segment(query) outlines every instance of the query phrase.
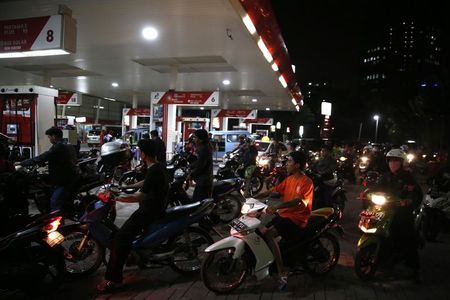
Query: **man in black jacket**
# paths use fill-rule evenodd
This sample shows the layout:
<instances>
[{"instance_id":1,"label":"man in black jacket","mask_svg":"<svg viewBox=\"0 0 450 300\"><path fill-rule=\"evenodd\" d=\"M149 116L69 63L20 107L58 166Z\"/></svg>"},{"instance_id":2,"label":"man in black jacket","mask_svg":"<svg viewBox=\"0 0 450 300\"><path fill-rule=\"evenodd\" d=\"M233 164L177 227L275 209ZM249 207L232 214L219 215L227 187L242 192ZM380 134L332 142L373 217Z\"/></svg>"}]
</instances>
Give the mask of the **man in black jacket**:
<instances>
[{"instance_id":1,"label":"man in black jacket","mask_svg":"<svg viewBox=\"0 0 450 300\"><path fill-rule=\"evenodd\" d=\"M165 145L163 140L159 137L158 132L157 130L152 130L150 133L151 139L155 141L156 143L157 148L156 149L156 155L157 161L163 164L164 165L166 165L166 145Z\"/></svg>"},{"instance_id":2,"label":"man in black jacket","mask_svg":"<svg viewBox=\"0 0 450 300\"><path fill-rule=\"evenodd\" d=\"M413 211L421 204L423 196L422 191L413 174L403 168L405 157L404 151L398 149L392 149L386 155L386 159L388 163L389 171L383 174L378 187L394 197L401 199L400 206L395 208L395 213L391 224L390 231L393 240L397 241L403 252L408 266L412 268L414 272L414 278L416 282L421 282L420 269L420 263L418 249L418 241L415 229Z\"/></svg>"},{"instance_id":3,"label":"man in black jacket","mask_svg":"<svg viewBox=\"0 0 450 300\"><path fill-rule=\"evenodd\" d=\"M76 156L75 149L73 146L65 144L62 139L63 133L61 129L54 127L52 127L45 132L53 146L47 151L36 157L21 162L20 165L25 166L30 166L43 163L48 161L48 167L50 180L54 187L54 191L50 200L50 210L53 211L67 208L70 204L74 191L77 172L76 165Z\"/></svg>"},{"instance_id":4,"label":"man in black jacket","mask_svg":"<svg viewBox=\"0 0 450 300\"><path fill-rule=\"evenodd\" d=\"M191 171L188 179L193 179L196 184L193 195L193 201L200 201L207 198L211 197L213 181L213 168L212 147L209 141L208 132L204 129L197 129L194 134L194 140L196 147L197 156L197 160L190 165Z\"/></svg>"}]
</instances>

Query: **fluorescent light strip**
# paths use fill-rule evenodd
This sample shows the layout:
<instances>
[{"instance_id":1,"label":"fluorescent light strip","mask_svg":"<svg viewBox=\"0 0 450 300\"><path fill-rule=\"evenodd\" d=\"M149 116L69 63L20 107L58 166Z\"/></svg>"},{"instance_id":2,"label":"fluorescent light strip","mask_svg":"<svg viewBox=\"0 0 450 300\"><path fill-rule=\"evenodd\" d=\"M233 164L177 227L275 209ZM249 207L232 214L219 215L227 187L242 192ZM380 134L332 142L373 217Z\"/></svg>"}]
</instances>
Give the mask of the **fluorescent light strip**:
<instances>
[{"instance_id":1,"label":"fluorescent light strip","mask_svg":"<svg viewBox=\"0 0 450 300\"><path fill-rule=\"evenodd\" d=\"M257 44L267 61L270 63L273 61L273 58L270 52L266 46L262 38L260 38Z\"/></svg>"},{"instance_id":2,"label":"fluorescent light strip","mask_svg":"<svg viewBox=\"0 0 450 300\"><path fill-rule=\"evenodd\" d=\"M20 52L0 53L0 58L17 58L30 57L43 56L64 55L69 54L71 53L61 49L50 49L48 50L38 50L22 52Z\"/></svg>"},{"instance_id":3,"label":"fluorescent light strip","mask_svg":"<svg viewBox=\"0 0 450 300\"><path fill-rule=\"evenodd\" d=\"M284 89L285 88L287 87L287 84L282 74L281 76L280 74L279 79L280 82Z\"/></svg>"},{"instance_id":4,"label":"fluorescent light strip","mask_svg":"<svg viewBox=\"0 0 450 300\"><path fill-rule=\"evenodd\" d=\"M250 33L250 34L254 35L252 34L256 33L256 29L253 23L248 14L243 18L243 21L246 27Z\"/></svg>"},{"instance_id":5,"label":"fluorescent light strip","mask_svg":"<svg viewBox=\"0 0 450 300\"><path fill-rule=\"evenodd\" d=\"M104 97L105 100L114 101L112 102L116 101L116 99L107 97Z\"/></svg>"},{"instance_id":6,"label":"fluorescent light strip","mask_svg":"<svg viewBox=\"0 0 450 300\"><path fill-rule=\"evenodd\" d=\"M275 70L275 72L279 70L278 67L278 66L275 62L271 65L273 70L274 72Z\"/></svg>"}]
</instances>

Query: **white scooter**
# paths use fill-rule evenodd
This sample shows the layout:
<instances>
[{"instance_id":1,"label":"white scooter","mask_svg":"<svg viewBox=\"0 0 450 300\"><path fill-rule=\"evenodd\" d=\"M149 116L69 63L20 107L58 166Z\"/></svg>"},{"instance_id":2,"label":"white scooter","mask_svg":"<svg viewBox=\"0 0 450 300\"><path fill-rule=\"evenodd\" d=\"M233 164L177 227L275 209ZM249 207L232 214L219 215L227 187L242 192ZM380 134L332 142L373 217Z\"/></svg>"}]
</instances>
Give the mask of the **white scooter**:
<instances>
[{"instance_id":1,"label":"white scooter","mask_svg":"<svg viewBox=\"0 0 450 300\"><path fill-rule=\"evenodd\" d=\"M242 208L241 212L243 216L231 222L230 236L219 241L208 247L205 251L207 255L202 265L201 272L202 280L208 289L217 293L227 293L239 287L244 281L248 274L253 274L260 280L270 275L269 267L274 263L274 256L263 236L259 230L261 223L260 217L265 211L267 204L252 198L248 198ZM285 265L296 270L300 267L314 274L323 274L332 270L338 262L340 251L340 247L336 237L328 232L332 228L342 229L336 223L340 216L332 208L323 208L312 212L305 234L301 240L285 242L281 241L280 246Z\"/></svg>"}]
</instances>

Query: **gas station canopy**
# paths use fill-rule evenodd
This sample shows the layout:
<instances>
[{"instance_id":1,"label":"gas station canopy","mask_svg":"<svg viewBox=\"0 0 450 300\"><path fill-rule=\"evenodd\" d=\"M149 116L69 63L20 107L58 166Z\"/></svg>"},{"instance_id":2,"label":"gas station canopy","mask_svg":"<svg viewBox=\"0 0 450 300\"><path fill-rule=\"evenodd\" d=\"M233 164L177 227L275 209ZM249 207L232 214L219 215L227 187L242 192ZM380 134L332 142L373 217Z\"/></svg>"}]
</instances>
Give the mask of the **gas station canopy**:
<instances>
[{"instance_id":1,"label":"gas station canopy","mask_svg":"<svg viewBox=\"0 0 450 300\"><path fill-rule=\"evenodd\" d=\"M301 96L286 48L268 0L92 0L17 0L0 2L0 20L21 19L57 15L61 3L67 6L77 24L76 52L68 55L18 58L0 58L0 85L43 85L108 98L130 103L133 97L137 97L140 107L149 105L151 91L165 91L171 89L178 91L221 91L220 108L249 109L295 110L293 103L301 103ZM152 27L146 31L147 40L142 34L145 27ZM260 49L265 46L269 52L264 54ZM283 87L282 80L287 87Z\"/></svg>"}]
</instances>

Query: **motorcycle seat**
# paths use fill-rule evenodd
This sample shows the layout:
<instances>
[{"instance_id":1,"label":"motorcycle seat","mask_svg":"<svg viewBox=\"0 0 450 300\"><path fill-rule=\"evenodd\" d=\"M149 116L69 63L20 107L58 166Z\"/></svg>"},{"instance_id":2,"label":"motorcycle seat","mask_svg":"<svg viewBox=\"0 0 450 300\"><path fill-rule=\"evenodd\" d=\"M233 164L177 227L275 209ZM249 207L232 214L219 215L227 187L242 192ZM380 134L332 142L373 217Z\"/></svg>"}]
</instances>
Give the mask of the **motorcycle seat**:
<instances>
[{"instance_id":1,"label":"motorcycle seat","mask_svg":"<svg viewBox=\"0 0 450 300\"><path fill-rule=\"evenodd\" d=\"M310 217L322 217L327 218L334 214L334 209L330 207L327 207L318 209L312 211Z\"/></svg>"},{"instance_id":2,"label":"motorcycle seat","mask_svg":"<svg viewBox=\"0 0 450 300\"><path fill-rule=\"evenodd\" d=\"M166 212L164 216L156 221L154 222L160 224L169 223L187 215L192 215L200 211L211 204L214 201L211 199L204 199L206 200L196 202L194 203L185 205L177 206L166 209Z\"/></svg>"}]
</instances>

